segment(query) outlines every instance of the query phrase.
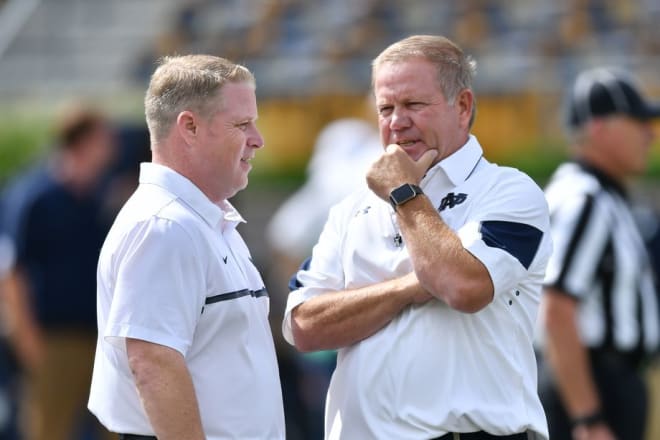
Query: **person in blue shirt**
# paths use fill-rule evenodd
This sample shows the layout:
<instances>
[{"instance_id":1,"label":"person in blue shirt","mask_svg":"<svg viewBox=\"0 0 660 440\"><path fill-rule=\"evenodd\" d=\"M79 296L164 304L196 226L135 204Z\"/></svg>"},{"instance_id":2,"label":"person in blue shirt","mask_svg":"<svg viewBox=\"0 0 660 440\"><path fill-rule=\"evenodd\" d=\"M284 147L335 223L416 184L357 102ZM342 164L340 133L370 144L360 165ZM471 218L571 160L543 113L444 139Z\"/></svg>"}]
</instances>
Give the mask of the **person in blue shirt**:
<instances>
[{"instance_id":1,"label":"person in blue shirt","mask_svg":"<svg viewBox=\"0 0 660 440\"><path fill-rule=\"evenodd\" d=\"M4 196L3 224L15 250L15 260L9 269L4 281L3 307L6 313L7 338L25 377L25 394L21 400L21 419L25 421L22 431L30 439L69 440L75 437L85 413L86 399L90 384L96 337L96 266L99 252L111 220L104 211L100 185L114 157L115 137L109 120L102 112L77 103L61 113L55 125L55 143L53 152L46 160L20 175L10 184Z\"/></svg>"}]
</instances>

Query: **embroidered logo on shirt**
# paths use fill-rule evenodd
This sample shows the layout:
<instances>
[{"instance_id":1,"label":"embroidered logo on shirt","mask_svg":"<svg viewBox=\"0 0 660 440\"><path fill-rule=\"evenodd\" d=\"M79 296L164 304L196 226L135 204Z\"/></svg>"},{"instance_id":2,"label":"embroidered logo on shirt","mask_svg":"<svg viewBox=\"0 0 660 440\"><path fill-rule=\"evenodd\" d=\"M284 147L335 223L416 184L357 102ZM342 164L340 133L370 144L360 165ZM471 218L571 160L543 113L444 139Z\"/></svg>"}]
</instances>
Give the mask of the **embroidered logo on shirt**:
<instances>
[{"instance_id":1,"label":"embroidered logo on shirt","mask_svg":"<svg viewBox=\"0 0 660 440\"><path fill-rule=\"evenodd\" d=\"M362 208L357 211L355 216L367 214L368 212L371 208L371 206L367 206L363 208Z\"/></svg>"},{"instance_id":2,"label":"embroidered logo on shirt","mask_svg":"<svg viewBox=\"0 0 660 440\"><path fill-rule=\"evenodd\" d=\"M227 264L227 261L228 257L226 256L224 257L222 257L224 263Z\"/></svg>"},{"instance_id":3,"label":"embroidered logo on shirt","mask_svg":"<svg viewBox=\"0 0 660 440\"><path fill-rule=\"evenodd\" d=\"M453 192L449 192L447 196L442 199L439 208L438 206L438 211L442 211L448 208L452 208L459 204L463 203L467 199L467 194L463 193L454 194Z\"/></svg>"}]
</instances>

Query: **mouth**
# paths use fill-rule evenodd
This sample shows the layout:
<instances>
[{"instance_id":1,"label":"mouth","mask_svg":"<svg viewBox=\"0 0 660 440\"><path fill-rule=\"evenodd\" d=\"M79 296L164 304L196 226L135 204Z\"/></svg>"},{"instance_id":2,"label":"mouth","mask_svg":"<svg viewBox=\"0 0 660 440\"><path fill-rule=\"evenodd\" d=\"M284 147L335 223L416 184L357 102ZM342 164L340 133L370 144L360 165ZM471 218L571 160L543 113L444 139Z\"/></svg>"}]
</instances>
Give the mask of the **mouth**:
<instances>
[{"instance_id":1,"label":"mouth","mask_svg":"<svg viewBox=\"0 0 660 440\"><path fill-rule=\"evenodd\" d=\"M254 157L255 156L248 156L240 159L241 162L246 163L250 163Z\"/></svg>"},{"instance_id":2,"label":"mouth","mask_svg":"<svg viewBox=\"0 0 660 440\"><path fill-rule=\"evenodd\" d=\"M417 143L419 141L417 140L399 140L401 141L397 141L396 143L403 148L407 148L411 147Z\"/></svg>"}]
</instances>

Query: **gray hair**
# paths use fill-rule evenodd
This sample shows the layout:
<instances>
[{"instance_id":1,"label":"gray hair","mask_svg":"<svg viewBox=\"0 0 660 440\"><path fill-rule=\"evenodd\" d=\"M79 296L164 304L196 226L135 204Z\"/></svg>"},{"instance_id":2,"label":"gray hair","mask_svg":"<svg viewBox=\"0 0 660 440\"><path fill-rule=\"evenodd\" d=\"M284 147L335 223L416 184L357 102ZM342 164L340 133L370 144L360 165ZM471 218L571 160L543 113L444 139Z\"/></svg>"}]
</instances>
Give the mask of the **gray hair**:
<instances>
[{"instance_id":1,"label":"gray hair","mask_svg":"<svg viewBox=\"0 0 660 440\"><path fill-rule=\"evenodd\" d=\"M379 54L372 62L372 83L378 69L385 63L399 63L414 58L420 58L428 61L436 67L439 87L448 103L453 104L460 91L467 89L472 90L472 81L476 73L476 61L470 56L464 53L461 48L446 37L430 35L414 35L392 44ZM471 125L475 116L476 105L473 105Z\"/></svg>"},{"instance_id":2,"label":"gray hair","mask_svg":"<svg viewBox=\"0 0 660 440\"><path fill-rule=\"evenodd\" d=\"M182 56L169 56L161 59L157 68L151 78L145 98L145 112L146 120L152 139L152 143L156 143L166 136L171 126L180 112L187 110L195 112L204 117L211 117L217 109L212 108L210 104L218 95L223 86L228 82L236 83L245 82L255 85L255 79L252 73L245 67L220 57L208 55L186 55Z\"/></svg>"}]
</instances>

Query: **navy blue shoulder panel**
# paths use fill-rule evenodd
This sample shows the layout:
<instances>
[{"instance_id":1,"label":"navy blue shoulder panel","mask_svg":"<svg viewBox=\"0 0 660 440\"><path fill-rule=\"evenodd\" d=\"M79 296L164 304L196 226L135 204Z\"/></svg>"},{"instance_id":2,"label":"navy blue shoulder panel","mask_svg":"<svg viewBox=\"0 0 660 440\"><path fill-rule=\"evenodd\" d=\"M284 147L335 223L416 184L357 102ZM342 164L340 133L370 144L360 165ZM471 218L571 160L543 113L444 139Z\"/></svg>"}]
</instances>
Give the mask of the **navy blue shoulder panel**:
<instances>
[{"instance_id":1,"label":"navy blue shoulder panel","mask_svg":"<svg viewBox=\"0 0 660 440\"><path fill-rule=\"evenodd\" d=\"M528 269L534 258L539 247L543 235L542 231L530 225L522 223L503 221L483 221L480 226L480 230L484 243L488 246L502 249L518 259L523 266Z\"/></svg>"},{"instance_id":2,"label":"navy blue shoulder panel","mask_svg":"<svg viewBox=\"0 0 660 440\"><path fill-rule=\"evenodd\" d=\"M288 286L289 290L289 291L293 291L303 287L302 283L298 280L297 275L298 271L291 276ZM300 270L308 270L310 266L311 261L311 257L308 257L301 265L299 269Z\"/></svg>"}]
</instances>

